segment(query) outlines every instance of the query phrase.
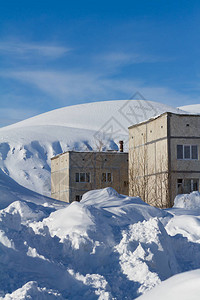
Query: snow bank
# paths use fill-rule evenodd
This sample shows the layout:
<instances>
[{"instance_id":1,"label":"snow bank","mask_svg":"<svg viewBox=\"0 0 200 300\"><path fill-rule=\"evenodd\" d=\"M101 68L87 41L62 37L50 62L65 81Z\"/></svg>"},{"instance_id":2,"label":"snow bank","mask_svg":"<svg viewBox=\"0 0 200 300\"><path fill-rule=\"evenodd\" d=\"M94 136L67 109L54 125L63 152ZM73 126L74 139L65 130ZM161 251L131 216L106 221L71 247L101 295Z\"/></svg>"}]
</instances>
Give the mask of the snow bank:
<instances>
[{"instance_id":1,"label":"snow bank","mask_svg":"<svg viewBox=\"0 0 200 300\"><path fill-rule=\"evenodd\" d=\"M120 195L110 187L103 190L97 190L86 193L80 203L75 202L71 204L52 212L46 207L18 201L13 203L1 212L0 225L0 245L1 253L0 258L1 294L26 293L43 293L44 286L46 295L52 290L65 298L74 299L110 299L114 298L121 299L132 299L153 287L161 281L176 273L178 269L177 263L171 247L171 241L160 220L166 218L171 218L171 215L157 208L152 207L146 204L140 199ZM26 286L26 282L37 281L32 287L32 282ZM4 297L12 297L8 295Z\"/></svg>"},{"instance_id":2,"label":"snow bank","mask_svg":"<svg viewBox=\"0 0 200 300\"><path fill-rule=\"evenodd\" d=\"M200 294L200 270L194 270L196 271L192 271L176 275L170 278L163 282L155 288L144 295L138 298L138 300L167 300L171 299L176 300L199 300Z\"/></svg>"},{"instance_id":3,"label":"snow bank","mask_svg":"<svg viewBox=\"0 0 200 300\"><path fill-rule=\"evenodd\" d=\"M174 206L172 207L177 208L194 209L199 209L200 211L200 193L196 191L189 194L183 194L177 195L174 201Z\"/></svg>"},{"instance_id":4,"label":"snow bank","mask_svg":"<svg viewBox=\"0 0 200 300\"><path fill-rule=\"evenodd\" d=\"M121 195L111 188L96 190L86 193L81 201L66 205L50 207L31 202L16 201L0 211L0 296L4 299L68 299L72 300L115 299L121 300L125 299L132 300L144 293L148 296L148 291L152 290L164 280L180 272L200 268L200 245L199 241L200 233L196 231L200 224L192 225L188 218L199 218L199 215L193 215L194 210L185 210L176 208L165 210L159 209L146 204L140 198ZM189 224L189 231L185 237L183 230L183 224ZM187 215L176 214L177 211L191 212Z\"/></svg>"}]
</instances>

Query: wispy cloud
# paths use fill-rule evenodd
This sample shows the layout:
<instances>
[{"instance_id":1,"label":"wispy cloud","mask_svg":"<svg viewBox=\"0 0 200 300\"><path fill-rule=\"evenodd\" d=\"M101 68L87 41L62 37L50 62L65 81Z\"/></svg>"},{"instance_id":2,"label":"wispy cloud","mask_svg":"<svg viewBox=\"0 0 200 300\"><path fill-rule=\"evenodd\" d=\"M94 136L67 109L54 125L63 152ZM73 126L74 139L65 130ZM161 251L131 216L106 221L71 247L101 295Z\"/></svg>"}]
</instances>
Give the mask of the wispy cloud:
<instances>
[{"instance_id":1,"label":"wispy cloud","mask_svg":"<svg viewBox=\"0 0 200 300\"><path fill-rule=\"evenodd\" d=\"M126 99L130 98L132 94L138 91L147 99L150 100L162 102L170 104L177 103L186 103L190 101L190 97L186 94L179 93L174 90L164 86L154 85L149 85L141 80L138 80L109 78L100 73L90 72L60 72L50 71L46 72L42 71L25 71L23 72L13 72L1 73L0 76L6 76L36 88L46 94L54 98L62 105L68 99L73 102L74 101L81 102L79 101L86 100L90 101L94 100L115 99Z\"/></svg>"},{"instance_id":2,"label":"wispy cloud","mask_svg":"<svg viewBox=\"0 0 200 300\"><path fill-rule=\"evenodd\" d=\"M8 56L9 55L15 55L20 58L26 58L28 57L38 55L36 56L41 56L49 58L57 58L62 56L71 51L71 49L65 47L53 45L49 45L30 43L14 42L8 41L10 42L0 42L0 54Z\"/></svg>"},{"instance_id":3,"label":"wispy cloud","mask_svg":"<svg viewBox=\"0 0 200 300\"><path fill-rule=\"evenodd\" d=\"M169 61L169 58L151 55L149 54L145 54L141 52L121 52L115 51L117 52L111 52L99 55L97 55L95 59L99 61L105 65L110 66L120 67L124 65L138 64L143 63L151 63L164 62Z\"/></svg>"}]
</instances>

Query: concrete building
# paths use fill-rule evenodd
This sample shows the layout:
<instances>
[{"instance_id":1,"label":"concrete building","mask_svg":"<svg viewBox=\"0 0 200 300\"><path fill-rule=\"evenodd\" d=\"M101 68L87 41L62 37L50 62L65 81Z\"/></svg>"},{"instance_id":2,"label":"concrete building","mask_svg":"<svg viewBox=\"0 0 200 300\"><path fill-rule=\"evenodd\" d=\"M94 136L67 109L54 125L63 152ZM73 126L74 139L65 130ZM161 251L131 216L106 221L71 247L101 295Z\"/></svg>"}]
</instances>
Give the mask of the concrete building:
<instances>
[{"instance_id":1,"label":"concrete building","mask_svg":"<svg viewBox=\"0 0 200 300\"><path fill-rule=\"evenodd\" d=\"M67 202L80 201L84 193L90 190L108 187L113 187L117 192L128 195L128 153L108 151L109 152L81 152L69 151L51 158L51 195L53 198ZM123 151L123 146L121 143L121 151Z\"/></svg>"},{"instance_id":2,"label":"concrete building","mask_svg":"<svg viewBox=\"0 0 200 300\"><path fill-rule=\"evenodd\" d=\"M188 192L199 190L200 170L200 149L200 115L176 114L167 112L159 116L148 120L139 124L129 127L129 195L140 196L146 202L152 205L160 207L167 207L172 206L175 196L180 193L190 193Z\"/></svg>"}]
</instances>

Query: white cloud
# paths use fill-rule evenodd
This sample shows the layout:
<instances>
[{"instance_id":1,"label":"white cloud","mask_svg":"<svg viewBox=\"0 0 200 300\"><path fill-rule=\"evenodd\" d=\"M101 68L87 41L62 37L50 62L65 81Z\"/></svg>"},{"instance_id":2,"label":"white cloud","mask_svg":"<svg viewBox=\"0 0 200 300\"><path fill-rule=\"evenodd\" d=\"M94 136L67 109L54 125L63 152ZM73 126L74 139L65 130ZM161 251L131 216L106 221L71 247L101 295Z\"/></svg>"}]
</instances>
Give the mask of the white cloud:
<instances>
[{"instance_id":1,"label":"white cloud","mask_svg":"<svg viewBox=\"0 0 200 300\"><path fill-rule=\"evenodd\" d=\"M127 52L111 52L101 55L97 55L95 59L96 61L100 61L104 66L113 67L120 67L124 65L133 64L148 63L165 62L170 60L168 58L156 56L148 54L145 54L141 52L140 53L134 52L129 53Z\"/></svg>"},{"instance_id":2,"label":"white cloud","mask_svg":"<svg viewBox=\"0 0 200 300\"><path fill-rule=\"evenodd\" d=\"M12 55L16 55L22 58L26 58L30 56L36 56L34 55L44 56L50 58L56 58L65 55L68 51L69 53L70 49L65 47L53 45L47 45L30 43L12 42L0 42L0 54L7 55L5 56Z\"/></svg>"},{"instance_id":3,"label":"white cloud","mask_svg":"<svg viewBox=\"0 0 200 300\"><path fill-rule=\"evenodd\" d=\"M99 73L85 72L59 72L51 71L47 72L41 71L25 71L21 72L13 72L1 73L0 76L11 78L33 86L44 93L56 99L57 103L61 104L66 103L66 100L72 101L89 100L87 101L97 100L101 100L125 98L130 98L132 94L138 91L143 95L145 99L167 103L176 106L182 103L191 103L191 98L186 94L181 94L170 88L162 86L151 86L140 80L122 79L108 78ZM196 102L199 99L195 99Z\"/></svg>"}]
</instances>

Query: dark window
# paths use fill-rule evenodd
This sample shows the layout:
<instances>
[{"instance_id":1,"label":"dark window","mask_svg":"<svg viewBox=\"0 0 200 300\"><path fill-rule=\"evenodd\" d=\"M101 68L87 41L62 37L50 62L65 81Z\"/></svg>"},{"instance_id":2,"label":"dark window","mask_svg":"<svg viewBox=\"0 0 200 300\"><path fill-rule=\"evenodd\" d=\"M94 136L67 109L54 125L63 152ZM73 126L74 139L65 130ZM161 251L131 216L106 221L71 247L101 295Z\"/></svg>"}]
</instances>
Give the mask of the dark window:
<instances>
[{"instance_id":1,"label":"dark window","mask_svg":"<svg viewBox=\"0 0 200 300\"><path fill-rule=\"evenodd\" d=\"M193 145L192 148L192 159L198 159L198 150L197 145Z\"/></svg>"},{"instance_id":2,"label":"dark window","mask_svg":"<svg viewBox=\"0 0 200 300\"><path fill-rule=\"evenodd\" d=\"M102 182L112 182L112 174L110 173L102 173Z\"/></svg>"},{"instance_id":3,"label":"dark window","mask_svg":"<svg viewBox=\"0 0 200 300\"><path fill-rule=\"evenodd\" d=\"M112 180L112 178L111 173L107 173L107 182L111 182Z\"/></svg>"},{"instance_id":4,"label":"dark window","mask_svg":"<svg viewBox=\"0 0 200 300\"><path fill-rule=\"evenodd\" d=\"M106 173L102 173L102 182L106 182Z\"/></svg>"},{"instance_id":5,"label":"dark window","mask_svg":"<svg viewBox=\"0 0 200 300\"><path fill-rule=\"evenodd\" d=\"M190 146L184 146L184 159L190 159Z\"/></svg>"},{"instance_id":6,"label":"dark window","mask_svg":"<svg viewBox=\"0 0 200 300\"><path fill-rule=\"evenodd\" d=\"M199 189L199 180L197 179L193 179L192 186L193 184L192 189L194 191L198 191Z\"/></svg>"},{"instance_id":7,"label":"dark window","mask_svg":"<svg viewBox=\"0 0 200 300\"><path fill-rule=\"evenodd\" d=\"M177 159L198 159L198 146L196 145L177 145Z\"/></svg>"},{"instance_id":8,"label":"dark window","mask_svg":"<svg viewBox=\"0 0 200 300\"><path fill-rule=\"evenodd\" d=\"M75 181L78 182L90 182L90 173L86 173L82 172L83 173L76 173L75 176Z\"/></svg>"},{"instance_id":9,"label":"dark window","mask_svg":"<svg viewBox=\"0 0 200 300\"><path fill-rule=\"evenodd\" d=\"M182 194L183 192L183 179L177 179L177 182L178 194Z\"/></svg>"},{"instance_id":10,"label":"dark window","mask_svg":"<svg viewBox=\"0 0 200 300\"><path fill-rule=\"evenodd\" d=\"M76 173L75 176L75 181L78 182L79 182L79 173Z\"/></svg>"},{"instance_id":11,"label":"dark window","mask_svg":"<svg viewBox=\"0 0 200 300\"><path fill-rule=\"evenodd\" d=\"M80 173L80 182L85 182L85 173Z\"/></svg>"},{"instance_id":12,"label":"dark window","mask_svg":"<svg viewBox=\"0 0 200 300\"><path fill-rule=\"evenodd\" d=\"M178 194L182 194L189 193L194 191L198 191L199 189L199 179L177 179L177 184Z\"/></svg>"},{"instance_id":13,"label":"dark window","mask_svg":"<svg viewBox=\"0 0 200 300\"><path fill-rule=\"evenodd\" d=\"M81 202L79 201L82 199L82 195L76 195L75 197L75 201Z\"/></svg>"},{"instance_id":14,"label":"dark window","mask_svg":"<svg viewBox=\"0 0 200 300\"><path fill-rule=\"evenodd\" d=\"M90 182L90 173L86 173L86 182Z\"/></svg>"},{"instance_id":15,"label":"dark window","mask_svg":"<svg viewBox=\"0 0 200 300\"><path fill-rule=\"evenodd\" d=\"M183 159L183 145L177 145L177 159Z\"/></svg>"}]
</instances>

